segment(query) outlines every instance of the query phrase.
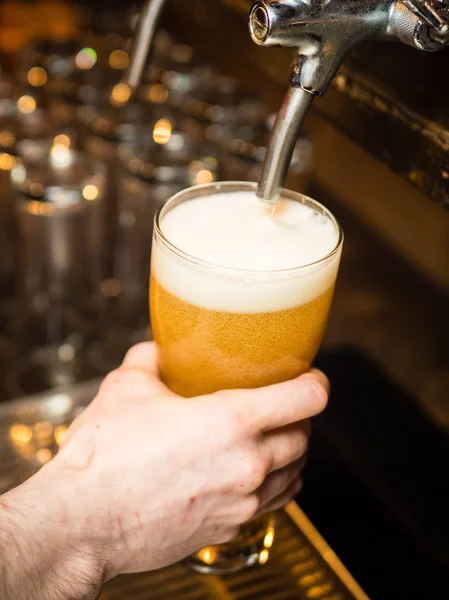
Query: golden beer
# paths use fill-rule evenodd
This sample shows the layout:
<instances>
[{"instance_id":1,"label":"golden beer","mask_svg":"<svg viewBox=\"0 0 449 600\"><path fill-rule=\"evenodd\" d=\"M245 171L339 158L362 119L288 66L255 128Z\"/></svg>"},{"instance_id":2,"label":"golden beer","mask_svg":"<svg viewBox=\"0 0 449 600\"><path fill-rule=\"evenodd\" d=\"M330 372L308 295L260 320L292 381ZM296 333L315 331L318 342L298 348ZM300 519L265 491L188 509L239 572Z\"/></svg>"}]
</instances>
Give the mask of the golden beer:
<instances>
[{"instance_id":1,"label":"golden beer","mask_svg":"<svg viewBox=\"0 0 449 600\"><path fill-rule=\"evenodd\" d=\"M187 398L224 389L259 387L288 380L308 371L323 337L332 300L342 245L342 233L332 215L318 203L293 192L283 190L282 201L286 203L285 215L275 215L258 200L254 203L247 194L254 196L255 184L230 182L191 188L175 196L162 207L156 217L150 283L150 305L153 336L159 348L161 378L171 390ZM202 550L192 559L194 567L205 572L221 572L232 571L265 559L274 536L270 518L264 517L243 526L238 537L232 543ZM239 268L240 260L245 266L245 260L256 268ZM233 210L239 223L233 232ZM268 268L284 262L289 268ZM259 256L248 255L259 249L259 237L261 247ZM228 248L235 255L228 259L226 254ZM296 239L296 233L303 235L303 241ZM195 199L200 213L195 214ZM227 246L221 253L220 244ZM285 254L278 260L276 253ZM309 256L316 260L307 262ZM215 203L219 214L215 215ZM248 233L245 241L245 226Z\"/></svg>"},{"instance_id":2,"label":"golden beer","mask_svg":"<svg viewBox=\"0 0 449 600\"><path fill-rule=\"evenodd\" d=\"M214 310L190 304L175 296L162 287L155 278L151 276L150 291L153 336L160 348L160 362L161 378L171 390L186 398L209 393L222 389L259 387L291 379L309 370L323 336L333 296L333 285L318 297L303 305L278 311L255 313L236 313Z\"/></svg>"}]
</instances>

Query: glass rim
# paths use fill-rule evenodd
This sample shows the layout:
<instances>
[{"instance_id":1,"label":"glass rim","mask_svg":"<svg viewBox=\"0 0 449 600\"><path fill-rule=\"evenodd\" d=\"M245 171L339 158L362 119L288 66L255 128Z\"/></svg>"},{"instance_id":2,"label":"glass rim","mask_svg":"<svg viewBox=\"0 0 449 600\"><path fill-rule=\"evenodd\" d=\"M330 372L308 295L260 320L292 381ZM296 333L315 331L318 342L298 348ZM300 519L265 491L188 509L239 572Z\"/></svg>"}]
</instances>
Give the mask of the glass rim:
<instances>
[{"instance_id":1,"label":"glass rim","mask_svg":"<svg viewBox=\"0 0 449 600\"><path fill-rule=\"evenodd\" d=\"M319 202L310 197L286 188L281 189L281 196L309 205L328 217L334 225L338 234L337 242L333 249L320 259L304 265L282 269L261 270L257 269L246 269L217 264L196 257L180 249L167 238L161 228L161 217L169 210L171 205L188 193L200 192L206 189L214 190L218 193L228 193L233 190L222 191L222 187L236 188L236 191L257 191L257 183L245 181L223 181L196 185L184 189L167 199L157 210L154 219L154 232L157 237L168 249L179 257L202 268L241 275L285 275L310 270L329 262L341 249L344 238L343 230L332 212Z\"/></svg>"}]
</instances>

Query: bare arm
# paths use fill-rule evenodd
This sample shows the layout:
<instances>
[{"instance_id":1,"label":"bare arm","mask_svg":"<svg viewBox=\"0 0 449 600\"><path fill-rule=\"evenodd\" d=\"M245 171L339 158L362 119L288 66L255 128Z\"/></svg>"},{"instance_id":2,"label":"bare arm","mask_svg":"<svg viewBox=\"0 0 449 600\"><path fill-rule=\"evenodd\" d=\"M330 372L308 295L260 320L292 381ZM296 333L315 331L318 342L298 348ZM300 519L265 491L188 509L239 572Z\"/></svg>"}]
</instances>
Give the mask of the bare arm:
<instances>
[{"instance_id":1,"label":"bare arm","mask_svg":"<svg viewBox=\"0 0 449 600\"><path fill-rule=\"evenodd\" d=\"M101 550L94 552L93 538L84 531L80 521L75 527L72 517L75 512L70 496L71 485L62 469L52 461L37 474L24 484L0 498L0 599L7 600L89 600L98 597L103 579Z\"/></svg>"}]
</instances>

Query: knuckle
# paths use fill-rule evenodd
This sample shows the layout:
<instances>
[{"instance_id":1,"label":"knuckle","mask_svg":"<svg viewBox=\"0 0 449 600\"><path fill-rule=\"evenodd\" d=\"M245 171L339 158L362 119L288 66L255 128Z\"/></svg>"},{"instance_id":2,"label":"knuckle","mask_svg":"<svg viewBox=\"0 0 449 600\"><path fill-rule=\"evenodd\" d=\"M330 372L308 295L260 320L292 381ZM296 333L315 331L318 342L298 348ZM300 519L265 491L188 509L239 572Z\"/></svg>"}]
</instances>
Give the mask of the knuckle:
<instances>
[{"instance_id":1,"label":"knuckle","mask_svg":"<svg viewBox=\"0 0 449 600\"><path fill-rule=\"evenodd\" d=\"M135 393L144 386L147 380L146 374L141 371L136 369L127 369L121 367L108 374L103 381L100 387L100 392L108 399L113 399L120 398L124 396L128 396Z\"/></svg>"},{"instance_id":2,"label":"knuckle","mask_svg":"<svg viewBox=\"0 0 449 600\"><path fill-rule=\"evenodd\" d=\"M249 419L246 411L240 407L235 409L231 412L230 417L229 429L232 436L237 439L242 438L248 437L250 433Z\"/></svg>"},{"instance_id":3,"label":"knuckle","mask_svg":"<svg viewBox=\"0 0 449 600\"><path fill-rule=\"evenodd\" d=\"M264 481L269 470L269 461L259 452L251 452L248 460L244 462L243 476L246 482L252 489L256 489L261 486Z\"/></svg>"},{"instance_id":4,"label":"knuckle","mask_svg":"<svg viewBox=\"0 0 449 600\"><path fill-rule=\"evenodd\" d=\"M114 393L121 384L122 378L122 369L117 369L109 373L108 373L102 382L100 388L100 394L104 396L108 396Z\"/></svg>"}]
</instances>

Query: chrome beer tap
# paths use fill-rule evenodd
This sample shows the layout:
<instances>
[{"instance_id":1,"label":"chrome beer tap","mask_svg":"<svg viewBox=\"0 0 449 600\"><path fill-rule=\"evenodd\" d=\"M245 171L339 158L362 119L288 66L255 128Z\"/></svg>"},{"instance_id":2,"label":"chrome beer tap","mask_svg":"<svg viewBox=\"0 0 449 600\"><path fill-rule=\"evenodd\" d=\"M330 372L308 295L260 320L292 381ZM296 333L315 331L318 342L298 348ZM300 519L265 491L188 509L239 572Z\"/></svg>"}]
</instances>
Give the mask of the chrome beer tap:
<instances>
[{"instance_id":1,"label":"chrome beer tap","mask_svg":"<svg viewBox=\"0 0 449 600\"><path fill-rule=\"evenodd\" d=\"M252 40L259 45L291 47L297 49L288 76L290 86L275 123L267 150L259 182L257 195L263 200L269 202L276 201L284 184L297 136L302 123L314 97L324 94L349 51L357 44L370 38L396 39L419 50L428 51L439 50L449 43L449 0L258 0L251 7L249 25Z\"/></svg>"},{"instance_id":2,"label":"chrome beer tap","mask_svg":"<svg viewBox=\"0 0 449 600\"><path fill-rule=\"evenodd\" d=\"M162 10L165 4L165 0L146 0L140 16L137 31L132 50L128 68L124 79L126 84L133 90L137 88L141 81L147 58L151 47Z\"/></svg>"}]
</instances>

